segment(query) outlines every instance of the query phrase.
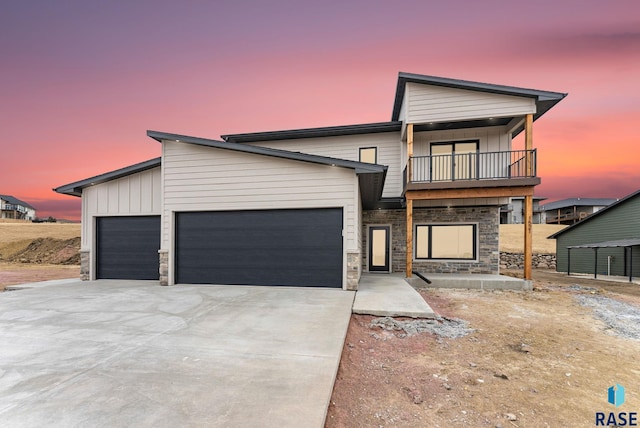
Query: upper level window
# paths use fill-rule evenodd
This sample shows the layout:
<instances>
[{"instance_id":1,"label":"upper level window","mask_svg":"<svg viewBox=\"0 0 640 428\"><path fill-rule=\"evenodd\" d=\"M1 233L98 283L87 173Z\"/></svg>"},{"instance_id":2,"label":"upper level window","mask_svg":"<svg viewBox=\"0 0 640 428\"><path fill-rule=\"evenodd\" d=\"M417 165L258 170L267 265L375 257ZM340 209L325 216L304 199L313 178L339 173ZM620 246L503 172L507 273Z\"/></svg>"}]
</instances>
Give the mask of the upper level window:
<instances>
[{"instance_id":1,"label":"upper level window","mask_svg":"<svg viewBox=\"0 0 640 428\"><path fill-rule=\"evenodd\" d=\"M377 164L377 147L369 147L365 148L360 148L359 151L359 161L361 162L368 163Z\"/></svg>"},{"instance_id":2,"label":"upper level window","mask_svg":"<svg viewBox=\"0 0 640 428\"><path fill-rule=\"evenodd\" d=\"M476 224L454 224L452 225L417 225L415 236L415 259L429 259L468 260L475 260L476 256Z\"/></svg>"}]
</instances>

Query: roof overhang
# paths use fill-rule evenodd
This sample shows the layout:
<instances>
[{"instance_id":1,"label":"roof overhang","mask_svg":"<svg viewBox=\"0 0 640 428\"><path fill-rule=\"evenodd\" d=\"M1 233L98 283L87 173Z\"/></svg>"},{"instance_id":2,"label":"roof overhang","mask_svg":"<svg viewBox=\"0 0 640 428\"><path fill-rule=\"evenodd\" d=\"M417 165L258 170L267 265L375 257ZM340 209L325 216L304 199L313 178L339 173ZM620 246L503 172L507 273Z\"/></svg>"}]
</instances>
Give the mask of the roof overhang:
<instances>
[{"instance_id":1,"label":"roof overhang","mask_svg":"<svg viewBox=\"0 0 640 428\"><path fill-rule=\"evenodd\" d=\"M82 190L87 187L113 180L161 166L161 158L155 158L153 159L129 166L116 170L58 187L53 189L55 192L75 196L82 196Z\"/></svg>"},{"instance_id":2,"label":"roof overhang","mask_svg":"<svg viewBox=\"0 0 640 428\"><path fill-rule=\"evenodd\" d=\"M395 122L383 122L377 123L311 128L277 131L250 133L221 135L224 141L235 143L247 143L265 141L283 140L307 138L313 138L354 135L390 132L400 132L402 123L395 120Z\"/></svg>"},{"instance_id":3,"label":"roof overhang","mask_svg":"<svg viewBox=\"0 0 640 428\"><path fill-rule=\"evenodd\" d=\"M640 238L633 238L631 239L614 240L596 243L585 244L569 246L565 248L571 249L584 248L588 248L592 249L597 248L625 247L640 246Z\"/></svg>"},{"instance_id":4,"label":"roof overhang","mask_svg":"<svg viewBox=\"0 0 640 428\"><path fill-rule=\"evenodd\" d=\"M278 158L344 168L352 169L358 176L363 208L368 209L380 200L388 167L384 165L372 164L304 153L243 144L238 144L234 142L221 141L183 135L148 130L147 135L159 142L172 141L238 152Z\"/></svg>"},{"instance_id":5,"label":"roof overhang","mask_svg":"<svg viewBox=\"0 0 640 428\"><path fill-rule=\"evenodd\" d=\"M562 93L532 89L476 82L463 80L400 72L398 78L394 103L392 114L392 121L398 121L407 82L437 86L505 95L529 98L534 98L536 105L536 113L534 116L534 120L539 118L561 100L567 96L567 93ZM479 126L491 126L481 121L470 121L475 123ZM523 130L523 125L514 130L513 135L516 135ZM458 129L456 128L442 128L445 129ZM451 127L455 125L448 125Z\"/></svg>"}]
</instances>

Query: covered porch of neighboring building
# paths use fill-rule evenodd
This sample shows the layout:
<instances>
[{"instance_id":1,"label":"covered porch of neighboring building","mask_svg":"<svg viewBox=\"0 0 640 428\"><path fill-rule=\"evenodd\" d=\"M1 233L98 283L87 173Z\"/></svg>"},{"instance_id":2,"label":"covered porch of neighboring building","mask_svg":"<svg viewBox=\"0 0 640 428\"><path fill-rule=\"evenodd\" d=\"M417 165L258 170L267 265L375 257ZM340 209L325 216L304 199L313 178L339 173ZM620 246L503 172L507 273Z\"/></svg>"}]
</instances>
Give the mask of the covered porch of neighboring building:
<instances>
[{"instance_id":1,"label":"covered porch of neighboring building","mask_svg":"<svg viewBox=\"0 0 640 428\"><path fill-rule=\"evenodd\" d=\"M591 249L594 253L594 265L593 274L594 278L598 279L598 250L604 248L624 248L624 254L625 272L628 272L628 278L629 282L633 282L634 278L634 266L633 261L634 247L637 247L636 252L640 251L640 238L628 239L616 240L570 246L566 247L568 260L567 267L567 275L571 275L571 251L579 249ZM608 262L607 276L611 273L610 265L610 258ZM640 267L636 267L637 271Z\"/></svg>"}]
</instances>

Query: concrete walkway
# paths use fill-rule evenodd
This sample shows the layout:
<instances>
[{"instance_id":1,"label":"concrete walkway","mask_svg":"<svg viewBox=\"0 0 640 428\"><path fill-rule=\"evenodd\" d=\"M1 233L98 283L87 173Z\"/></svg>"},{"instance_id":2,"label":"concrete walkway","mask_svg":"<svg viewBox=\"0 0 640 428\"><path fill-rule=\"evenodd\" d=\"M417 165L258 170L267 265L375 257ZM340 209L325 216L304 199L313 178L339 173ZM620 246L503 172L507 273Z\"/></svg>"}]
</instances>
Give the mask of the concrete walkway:
<instances>
[{"instance_id":1,"label":"concrete walkway","mask_svg":"<svg viewBox=\"0 0 640 428\"><path fill-rule=\"evenodd\" d=\"M354 301L352 312L356 314L363 314L379 316L402 316L416 318L435 318L436 314L417 291L405 281L404 274L371 274L363 273L361 277Z\"/></svg>"},{"instance_id":2,"label":"concrete walkway","mask_svg":"<svg viewBox=\"0 0 640 428\"><path fill-rule=\"evenodd\" d=\"M0 426L16 427L323 427L350 317L354 293L341 290L281 287L219 286L186 286L161 287L154 281L103 281L83 282L76 281L0 293Z\"/></svg>"},{"instance_id":3,"label":"concrete walkway","mask_svg":"<svg viewBox=\"0 0 640 428\"><path fill-rule=\"evenodd\" d=\"M417 288L454 288L477 289L523 290L532 291L532 281L502 275L480 274L451 274L425 273L424 276L431 280L433 284L428 284L415 276L408 281Z\"/></svg>"}]
</instances>

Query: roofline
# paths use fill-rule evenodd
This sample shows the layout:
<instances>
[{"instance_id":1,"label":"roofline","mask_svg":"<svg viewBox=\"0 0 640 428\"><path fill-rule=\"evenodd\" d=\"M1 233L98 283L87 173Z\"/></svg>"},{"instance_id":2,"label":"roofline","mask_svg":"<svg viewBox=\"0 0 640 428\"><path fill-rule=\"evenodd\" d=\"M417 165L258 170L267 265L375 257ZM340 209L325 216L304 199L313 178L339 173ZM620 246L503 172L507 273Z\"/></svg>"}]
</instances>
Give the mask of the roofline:
<instances>
[{"instance_id":1,"label":"roofline","mask_svg":"<svg viewBox=\"0 0 640 428\"><path fill-rule=\"evenodd\" d=\"M132 165L116 170L65 185L63 185L53 189L56 193L66 194L74 196L82 196L82 189L94 185L99 184L151 169L161 165L161 157L156 158Z\"/></svg>"},{"instance_id":2,"label":"roofline","mask_svg":"<svg viewBox=\"0 0 640 428\"><path fill-rule=\"evenodd\" d=\"M398 120L404 94L405 87L408 82L453 88L477 91L498 94L534 98L538 107L537 112L534 116L534 120L541 116L561 100L567 96L567 93L562 93L510 86L500 85L434 76L416 74L403 72L399 72L391 121L397 121ZM537 104L545 101L544 105Z\"/></svg>"},{"instance_id":3,"label":"roofline","mask_svg":"<svg viewBox=\"0 0 640 428\"><path fill-rule=\"evenodd\" d=\"M581 225L597 217L608 210L620 205L628 200L640 195L640 189L628 195L606 207L572 225L557 232L547 237L547 239L555 239L559 236L563 234L573 228Z\"/></svg>"},{"instance_id":4,"label":"roofline","mask_svg":"<svg viewBox=\"0 0 640 428\"><path fill-rule=\"evenodd\" d=\"M636 246L640 245L640 238L627 238L629 239L624 239L607 241L595 243L574 245L565 247L568 249L581 248L601 248L624 247L629 247Z\"/></svg>"},{"instance_id":5,"label":"roofline","mask_svg":"<svg viewBox=\"0 0 640 428\"><path fill-rule=\"evenodd\" d=\"M600 205L608 206L620 200L616 198L581 198L578 202L578 198L571 198L567 199L550 202L540 207L546 210L548 205L554 205L547 210L553 210L567 207L578 206L602 206ZM558 202L571 201L579 203L572 203L568 202L564 205L560 205L556 206L555 204L560 203ZM599 201L603 202L607 200L611 202L606 204L594 203ZM584 201L586 203L581 203Z\"/></svg>"},{"instance_id":6,"label":"roofline","mask_svg":"<svg viewBox=\"0 0 640 428\"><path fill-rule=\"evenodd\" d=\"M221 138L227 142L238 143L294 139L339 136L366 134L372 133L397 132L401 130L402 123L397 121L395 122L384 122L323 127L298 129L277 131L222 135Z\"/></svg>"},{"instance_id":7,"label":"roofline","mask_svg":"<svg viewBox=\"0 0 640 428\"><path fill-rule=\"evenodd\" d=\"M357 174L368 173L386 173L388 167L383 165L365 163L329 157L257 146L241 144L195 137L149 130L148 129L147 135L159 142L166 140L170 140L203 146L246 153L268 156L279 158L333 166L354 169Z\"/></svg>"}]
</instances>

